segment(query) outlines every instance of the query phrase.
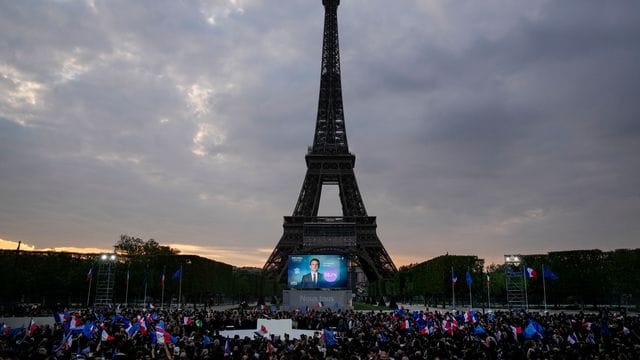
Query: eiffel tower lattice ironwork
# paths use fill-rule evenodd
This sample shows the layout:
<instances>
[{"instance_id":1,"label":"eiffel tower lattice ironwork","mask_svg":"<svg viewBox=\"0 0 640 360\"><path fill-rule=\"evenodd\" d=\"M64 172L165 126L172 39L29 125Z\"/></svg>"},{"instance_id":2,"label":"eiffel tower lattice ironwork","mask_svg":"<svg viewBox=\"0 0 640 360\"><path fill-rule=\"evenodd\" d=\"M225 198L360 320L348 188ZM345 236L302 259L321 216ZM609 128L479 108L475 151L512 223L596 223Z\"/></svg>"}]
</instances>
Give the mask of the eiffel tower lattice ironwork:
<instances>
[{"instance_id":1,"label":"eiffel tower lattice ironwork","mask_svg":"<svg viewBox=\"0 0 640 360\"><path fill-rule=\"evenodd\" d=\"M313 144L305 157L307 170L300 194L292 216L284 216L284 233L263 268L265 274L280 279L286 270L289 255L296 254L333 253L347 255L353 264L361 268L369 281L389 278L398 271L376 233L376 218L367 214L354 174L355 156L349 152L345 127L342 96L338 32L337 11L340 0L323 0L325 11L320 89L316 126ZM338 185L343 216L318 216L322 187L324 185Z\"/></svg>"}]
</instances>

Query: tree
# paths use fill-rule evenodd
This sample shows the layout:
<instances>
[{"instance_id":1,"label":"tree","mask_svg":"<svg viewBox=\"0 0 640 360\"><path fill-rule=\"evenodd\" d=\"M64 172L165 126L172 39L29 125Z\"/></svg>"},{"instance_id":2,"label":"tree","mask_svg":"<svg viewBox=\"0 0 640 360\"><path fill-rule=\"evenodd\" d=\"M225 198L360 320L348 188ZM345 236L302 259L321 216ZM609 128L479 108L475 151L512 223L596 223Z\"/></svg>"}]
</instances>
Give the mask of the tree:
<instances>
[{"instance_id":1,"label":"tree","mask_svg":"<svg viewBox=\"0 0 640 360\"><path fill-rule=\"evenodd\" d=\"M119 240L114 247L116 251L120 251L125 253L130 256L140 256L144 254L144 242L142 239L131 236L125 234L121 234Z\"/></svg>"},{"instance_id":2,"label":"tree","mask_svg":"<svg viewBox=\"0 0 640 360\"><path fill-rule=\"evenodd\" d=\"M156 256L175 255L179 254L179 250L171 248L168 246L163 246L153 239L150 239L145 242L140 238L124 234L120 236L120 240L114 245L116 251L120 251L132 257L149 256Z\"/></svg>"}]
</instances>

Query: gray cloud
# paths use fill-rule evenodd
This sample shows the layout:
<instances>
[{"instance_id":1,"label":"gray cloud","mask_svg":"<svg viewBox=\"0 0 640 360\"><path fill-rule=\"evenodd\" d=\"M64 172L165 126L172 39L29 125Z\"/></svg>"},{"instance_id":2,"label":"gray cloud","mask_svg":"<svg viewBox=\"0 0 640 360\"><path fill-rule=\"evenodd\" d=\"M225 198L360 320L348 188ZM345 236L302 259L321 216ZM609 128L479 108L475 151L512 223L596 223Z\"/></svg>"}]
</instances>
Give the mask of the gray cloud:
<instances>
[{"instance_id":1,"label":"gray cloud","mask_svg":"<svg viewBox=\"0 0 640 360\"><path fill-rule=\"evenodd\" d=\"M268 251L241 258L222 249L273 249L282 232L282 216L291 214L305 173L304 153L313 140L318 91L323 13L321 2L297 0L274 6L273 2L238 0L136 3L112 1L3 3L0 7L0 229L0 239L29 242L37 247L109 247L122 232L219 253L220 260L241 265L267 255ZM339 9L344 98L349 144L357 157L356 172L369 214L378 216L380 237L396 262L421 261L442 253L477 254L493 261L506 252L543 252L563 249L636 247L640 228L635 220L639 210L640 107L634 97L640 92L639 65L640 6L635 2L447 2L344 0Z\"/></svg>"}]
</instances>

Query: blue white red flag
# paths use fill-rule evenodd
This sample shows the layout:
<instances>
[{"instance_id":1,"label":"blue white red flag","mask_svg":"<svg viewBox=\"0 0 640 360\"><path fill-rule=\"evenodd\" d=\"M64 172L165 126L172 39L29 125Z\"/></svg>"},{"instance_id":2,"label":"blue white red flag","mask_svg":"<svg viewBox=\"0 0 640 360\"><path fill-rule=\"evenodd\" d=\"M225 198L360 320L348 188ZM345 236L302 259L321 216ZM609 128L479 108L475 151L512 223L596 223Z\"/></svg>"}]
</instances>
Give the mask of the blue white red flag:
<instances>
[{"instance_id":1,"label":"blue white red flag","mask_svg":"<svg viewBox=\"0 0 640 360\"><path fill-rule=\"evenodd\" d=\"M471 310L464 313L464 319L465 323L472 322L470 323L475 323L476 321L475 311Z\"/></svg>"},{"instance_id":2,"label":"blue white red flag","mask_svg":"<svg viewBox=\"0 0 640 360\"><path fill-rule=\"evenodd\" d=\"M146 334L147 334L147 329L148 331L147 325L145 319L139 316L138 317L138 323L140 326L140 331L143 335Z\"/></svg>"},{"instance_id":3,"label":"blue white red flag","mask_svg":"<svg viewBox=\"0 0 640 360\"><path fill-rule=\"evenodd\" d=\"M64 349L67 350L71 349L73 341L72 332L69 332L66 337L63 344Z\"/></svg>"},{"instance_id":4,"label":"blue white red flag","mask_svg":"<svg viewBox=\"0 0 640 360\"><path fill-rule=\"evenodd\" d=\"M32 337L35 331L38 327L38 326L33 319L31 319L27 328L27 330L26 328L29 337Z\"/></svg>"},{"instance_id":5,"label":"blue white red flag","mask_svg":"<svg viewBox=\"0 0 640 360\"><path fill-rule=\"evenodd\" d=\"M224 354L225 356L229 356L231 355L230 338L227 336L225 343L224 350Z\"/></svg>"},{"instance_id":6,"label":"blue white red flag","mask_svg":"<svg viewBox=\"0 0 640 360\"><path fill-rule=\"evenodd\" d=\"M113 336L109 335L107 331L104 329L103 328L101 335L101 340L104 341L113 341L116 339Z\"/></svg>"},{"instance_id":7,"label":"blue white red flag","mask_svg":"<svg viewBox=\"0 0 640 360\"><path fill-rule=\"evenodd\" d=\"M410 331L410 325L409 320L403 320L400 326L401 329L405 330Z\"/></svg>"},{"instance_id":8,"label":"blue white red flag","mask_svg":"<svg viewBox=\"0 0 640 360\"><path fill-rule=\"evenodd\" d=\"M76 315L72 315L69 324L69 330L74 331L82 331L83 329L83 327L81 319Z\"/></svg>"},{"instance_id":9,"label":"blue white red flag","mask_svg":"<svg viewBox=\"0 0 640 360\"><path fill-rule=\"evenodd\" d=\"M527 278L536 280L538 275L536 270L530 267L528 267L527 266L526 271Z\"/></svg>"},{"instance_id":10,"label":"blue white red flag","mask_svg":"<svg viewBox=\"0 0 640 360\"><path fill-rule=\"evenodd\" d=\"M429 329L427 325L423 323L419 323L418 326L419 332L424 335L429 334Z\"/></svg>"}]
</instances>

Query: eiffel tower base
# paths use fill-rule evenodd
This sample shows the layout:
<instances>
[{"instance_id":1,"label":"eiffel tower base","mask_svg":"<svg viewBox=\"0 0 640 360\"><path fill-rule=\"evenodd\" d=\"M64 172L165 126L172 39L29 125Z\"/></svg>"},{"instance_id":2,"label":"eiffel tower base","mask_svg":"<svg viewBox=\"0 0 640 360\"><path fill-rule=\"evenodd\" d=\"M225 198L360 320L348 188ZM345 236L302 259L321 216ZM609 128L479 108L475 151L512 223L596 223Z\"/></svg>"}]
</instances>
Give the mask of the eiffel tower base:
<instances>
[{"instance_id":1,"label":"eiffel tower base","mask_svg":"<svg viewBox=\"0 0 640 360\"><path fill-rule=\"evenodd\" d=\"M360 268L369 282L391 278L396 272L395 266L377 236L376 231L376 218L372 216L352 217L315 217L287 216L284 222L284 233L278 244L265 265L264 270L266 274L278 279L282 278L286 273L289 255L306 254L334 254L348 257L350 272L355 273L356 268ZM350 277L349 288L357 292L362 292L362 280L355 277Z\"/></svg>"}]
</instances>

